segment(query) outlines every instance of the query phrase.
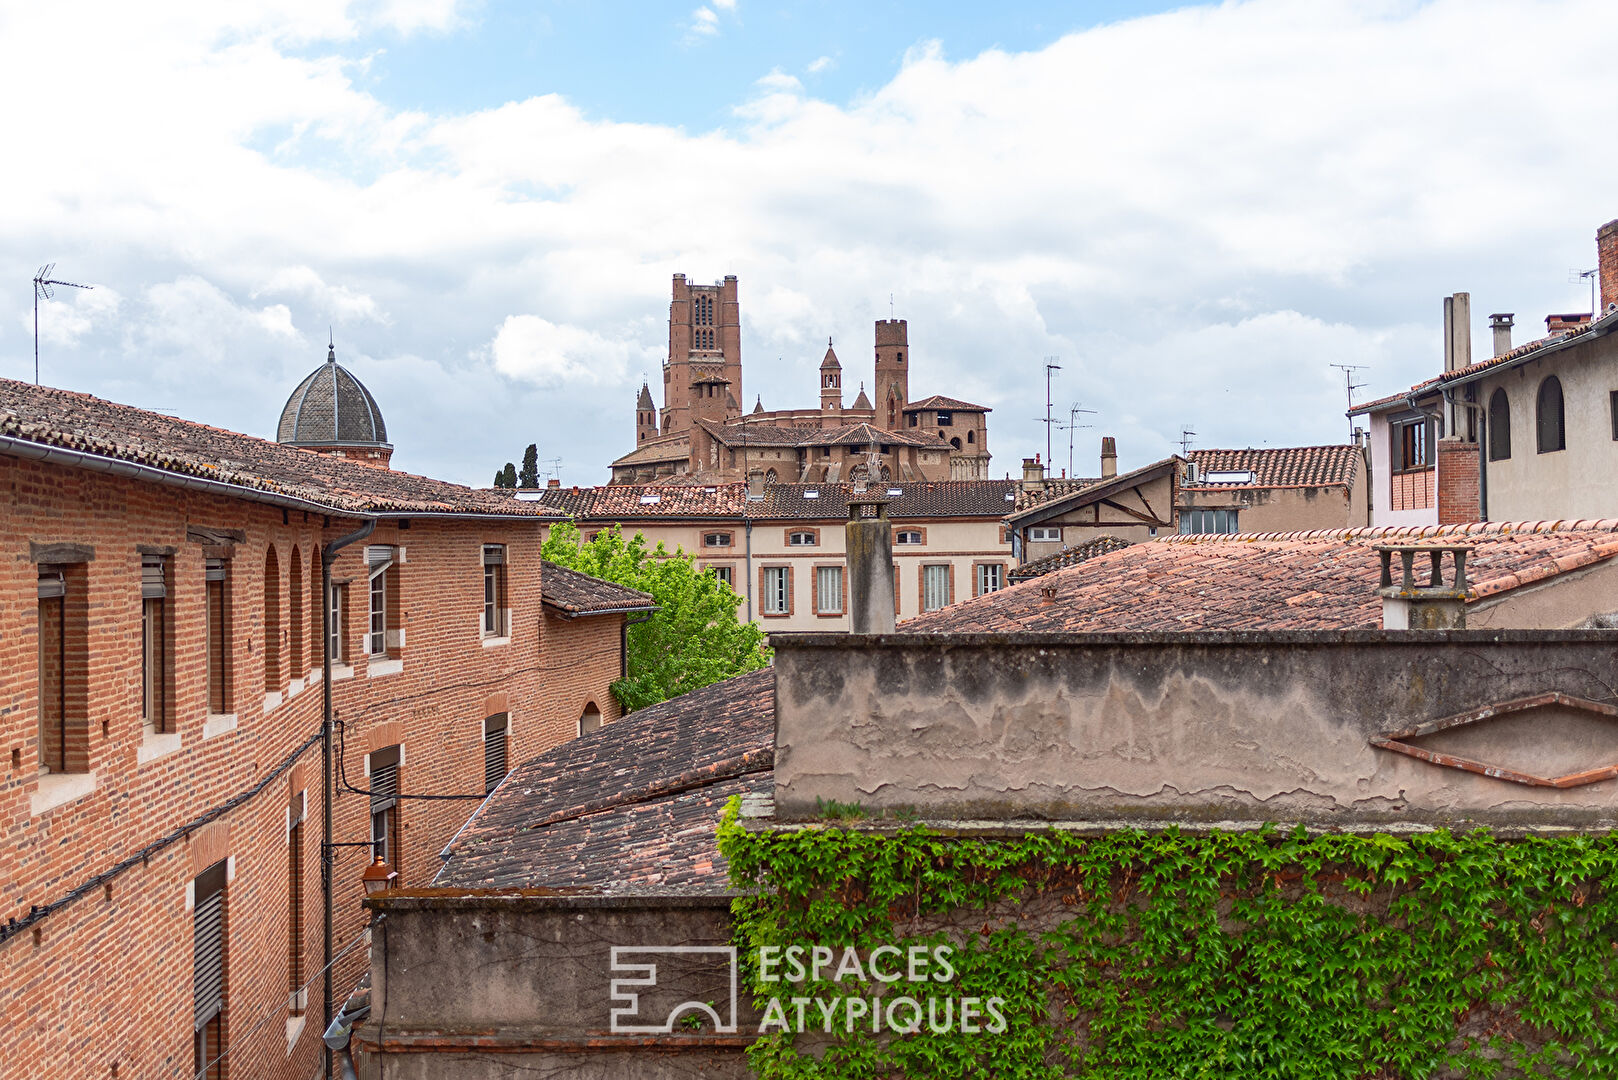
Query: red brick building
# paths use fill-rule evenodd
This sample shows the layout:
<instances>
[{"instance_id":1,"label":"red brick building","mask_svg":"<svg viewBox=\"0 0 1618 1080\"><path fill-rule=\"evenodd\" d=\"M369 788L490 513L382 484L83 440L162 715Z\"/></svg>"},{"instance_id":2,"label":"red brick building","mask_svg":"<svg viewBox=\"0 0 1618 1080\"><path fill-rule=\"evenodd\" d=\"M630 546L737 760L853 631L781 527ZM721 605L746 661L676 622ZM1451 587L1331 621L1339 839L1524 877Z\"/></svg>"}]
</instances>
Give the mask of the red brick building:
<instances>
[{"instance_id":1,"label":"red brick building","mask_svg":"<svg viewBox=\"0 0 1618 1080\"><path fill-rule=\"evenodd\" d=\"M649 597L540 563L546 509L390 469L378 412L371 447L347 438L335 421L317 451L261 440L80 395L0 380L0 955L0 1024L10 1037L0 1076L189 1077L298 1077L318 1074L323 990L322 786L323 653L332 647L333 774L332 866L336 1004L366 966L361 876L376 849L408 884L430 883L448 840L512 766L619 714L607 687L622 672L624 619ZM329 594L322 594L322 547L368 527L371 532L335 553ZM353 393L331 371L332 411ZM335 617L329 642L321 633L327 604ZM317 402L303 402L304 442Z\"/></svg>"}]
</instances>

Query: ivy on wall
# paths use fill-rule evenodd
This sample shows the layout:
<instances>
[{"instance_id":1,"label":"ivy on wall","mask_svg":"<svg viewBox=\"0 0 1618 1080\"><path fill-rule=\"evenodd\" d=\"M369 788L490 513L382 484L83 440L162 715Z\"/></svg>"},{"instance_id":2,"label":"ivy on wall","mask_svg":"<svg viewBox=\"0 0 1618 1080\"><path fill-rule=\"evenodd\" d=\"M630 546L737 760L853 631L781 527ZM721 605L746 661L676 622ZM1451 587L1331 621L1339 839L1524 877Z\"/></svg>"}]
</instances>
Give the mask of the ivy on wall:
<instances>
[{"instance_id":1,"label":"ivy on wall","mask_svg":"<svg viewBox=\"0 0 1618 1080\"><path fill-rule=\"evenodd\" d=\"M952 837L914 825L878 831L831 826L754 832L741 827L734 802L720 824L719 840L735 885L753 892L733 905L745 976L761 1010L770 998L876 996L907 994L921 1001L1001 998L1006 1030L874 1031L864 1017L822 1025L811 1005L808 1023L769 1031L750 1050L753 1067L765 1080L924 1077L1277 1078L1618 1077L1618 837L1574 835L1505 840L1485 832L1351 835L1264 831L1199 833L1126 831L1090 837L1041 830L1006 839ZM795 984L765 981L757 961L760 946L905 947L915 943L953 947L951 982L889 983L831 979Z\"/></svg>"}]
</instances>

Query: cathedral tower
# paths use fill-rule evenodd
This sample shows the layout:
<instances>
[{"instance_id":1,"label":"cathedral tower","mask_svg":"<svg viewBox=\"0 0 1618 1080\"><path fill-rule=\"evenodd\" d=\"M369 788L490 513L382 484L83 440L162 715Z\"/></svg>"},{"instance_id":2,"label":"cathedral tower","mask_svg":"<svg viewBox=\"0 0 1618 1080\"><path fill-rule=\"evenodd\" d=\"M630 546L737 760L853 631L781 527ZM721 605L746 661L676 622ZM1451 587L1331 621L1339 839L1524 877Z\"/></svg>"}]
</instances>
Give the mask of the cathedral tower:
<instances>
[{"instance_id":1,"label":"cathedral tower","mask_svg":"<svg viewBox=\"0 0 1618 1080\"><path fill-rule=\"evenodd\" d=\"M905 320L876 320L875 327L875 360L874 403L876 410L875 425L888 430L897 430L904 423L903 408L908 402L908 372L910 365L907 342L907 324Z\"/></svg>"},{"instance_id":2,"label":"cathedral tower","mask_svg":"<svg viewBox=\"0 0 1618 1080\"><path fill-rule=\"evenodd\" d=\"M842 410L841 365L832 347L832 342L828 338L828 346L820 370L820 407L822 414L840 414Z\"/></svg>"},{"instance_id":3,"label":"cathedral tower","mask_svg":"<svg viewBox=\"0 0 1618 1080\"><path fill-rule=\"evenodd\" d=\"M664 405L660 427L664 433L688 431L691 426L693 400L690 392L696 364L708 369L718 362L732 394L742 399L738 284L733 274L713 286L691 285L683 274L673 275L669 325L669 354L664 366Z\"/></svg>"},{"instance_id":4,"label":"cathedral tower","mask_svg":"<svg viewBox=\"0 0 1618 1080\"><path fill-rule=\"evenodd\" d=\"M658 423L656 410L647 384L644 382L637 400L635 428L637 445L658 434Z\"/></svg>"}]
</instances>

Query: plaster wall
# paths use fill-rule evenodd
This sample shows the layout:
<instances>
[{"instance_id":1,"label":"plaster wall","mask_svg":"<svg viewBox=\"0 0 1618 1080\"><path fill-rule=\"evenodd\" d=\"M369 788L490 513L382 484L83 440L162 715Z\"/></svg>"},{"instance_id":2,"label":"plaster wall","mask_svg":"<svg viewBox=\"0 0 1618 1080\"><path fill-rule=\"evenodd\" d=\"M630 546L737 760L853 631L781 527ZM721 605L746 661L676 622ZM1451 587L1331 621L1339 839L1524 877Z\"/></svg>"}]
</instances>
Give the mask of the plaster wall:
<instances>
[{"instance_id":1,"label":"plaster wall","mask_svg":"<svg viewBox=\"0 0 1618 1080\"><path fill-rule=\"evenodd\" d=\"M1386 413L1373 413L1368 415L1369 429L1369 444L1372 448L1369 524L1373 526L1421 526L1438 524L1438 512L1435 498L1432 506L1423 509L1396 511L1392 510L1392 478L1389 469L1390 457L1390 431Z\"/></svg>"},{"instance_id":2,"label":"plaster wall","mask_svg":"<svg viewBox=\"0 0 1618 1080\"><path fill-rule=\"evenodd\" d=\"M1618 822L1618 779L1563 789L1535 787L1431 763L1372 745L1370 739L1493 704L1554 691L1610 704L1618 700L1618 654L1607 631L1468 631L1422 633L1318 632L1153 635L965 635L774 638L777 704L776 811L785 820L811 818L819 800L918 814L925 819L1052 819L1120 824L1300 821L1344 828L1395 824L1608 827ZM1541 752L1588 761L1587 769L1618 762L1618 723L1541 707L1529 729L1485 721L1464 728L1470 757L1501 768L1532 771Z\"/></svg>"},{"instance_id":3,"label":"plaster wall","mask_svg":"<svg viewBox=\"0 0 1618 1080\"><path fill-rule=\"evenodd\" d=\"M1239 532L1262 533L1338 529L1367 525L1368 521L1366 489L1363 470L1357 470L1354 485L1309 487L1229 488L1208 487L1180 490L1181 509L1237 509Z\"/></svg>"}]
</instances>

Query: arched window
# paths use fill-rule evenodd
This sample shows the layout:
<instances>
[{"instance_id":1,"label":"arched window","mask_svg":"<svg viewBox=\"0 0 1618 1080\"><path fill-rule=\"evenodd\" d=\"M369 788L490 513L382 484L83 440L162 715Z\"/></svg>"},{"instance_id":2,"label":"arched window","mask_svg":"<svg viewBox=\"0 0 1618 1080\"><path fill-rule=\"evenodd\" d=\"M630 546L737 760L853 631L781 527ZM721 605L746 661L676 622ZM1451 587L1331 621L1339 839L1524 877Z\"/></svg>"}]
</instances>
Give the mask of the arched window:
<instances>
[{"instance_id":1,"label":"arched window","mask_svg":"<svg viewBox=\"0 0 1618 1080\"><path fill-rule=\"evenodd\" d=\"M593 701L585 707L579 721L579 735L582 736L598 730L602 725L602 717L599 709Z\"/></svg>"},{"instance_id":2,"label":"arched window","mask_svg":"<svg viewBox=\"0 0 1618 1080\"><path fill-rule=\"evenodd\" d=\"M322 594L322 571L320 547L318 543L312 548L310 566L309 601L310 662L311 667L323 664L324 639L323 634L324 600Z\"/></svg>"},{"instance_id":3,"label":"arched window","mask_svg":"<svg viewBox=\"0 0 1618 1080\"><path fill-rule=\"evenodd\" d=\"M280 592L279 565L274 546L267 549L264 567L263 598L264 639L263 644L264 672L264 689L267 694L279 692L281 683Z\"/></svg>"},{"instance_id":4,"label":"arched window","mask_svg":"<svg viewBox=\"0 0 1618 1080\"><path fill-rule=\"evenodd\" d=\"M956 450L962 449L961 441L959 437L953 437L949 439L950 445Z\"/></svg>"},{"instance_id":5,"label":"arched window","mask_svg":"<svg viewBox=\"0 0 1618 1080\"><path fill-rule=\"evenodd\" d=\"M1549 376L1539 386L1536 415L1537 447L1539 453L1555 452L1565 449L1565 430L1562 392L1559 381L1555 376Z\"/></svg>"},{"instance_id":6,"label":"arched window","mask_svg":"<svg viewBox=\"0 0 1618 1080\"><path fill-rule=\"evenodd\" d=\"M975 443L975 432L970 429L967 433L967 443L971 444Z\"/></svg>"},{"instance_id":7,"label":"arched window","mask_svg":"<svg viewBox=\"0 0 1618 1080\"><path fill-rule=\"evenodd\" d=\"M1511 453L1510 410L1508 397L1503 388L1497 388L1491 396L1488 409L1488 453L1490 461L1510 459Z\"/></svg>"},{"instance_id":8,"label":"arched window","mask_svg":"<svg viewBox=\"0 0 1618 1080\"><path fill-rule=\"evenodd\" d=\"M773 467L766 471L764 479L766 486L775 485L778 481L778 473Z\"/></svg>"},{"instance_id":9,"label":"arched window","mask_svg":"<svg viewBox=\"0 0 1618 1080\"><path fill-rule=\"evenodd\" d=\"M303 616L305 600L303 593L303 571L300 550L295 546L292 550L289 563L289 602L288 606L289 622L290 664L289 677L295 679L302 679L307 673L304 657L304 623Z\"/></svg>"}]
</instances>

